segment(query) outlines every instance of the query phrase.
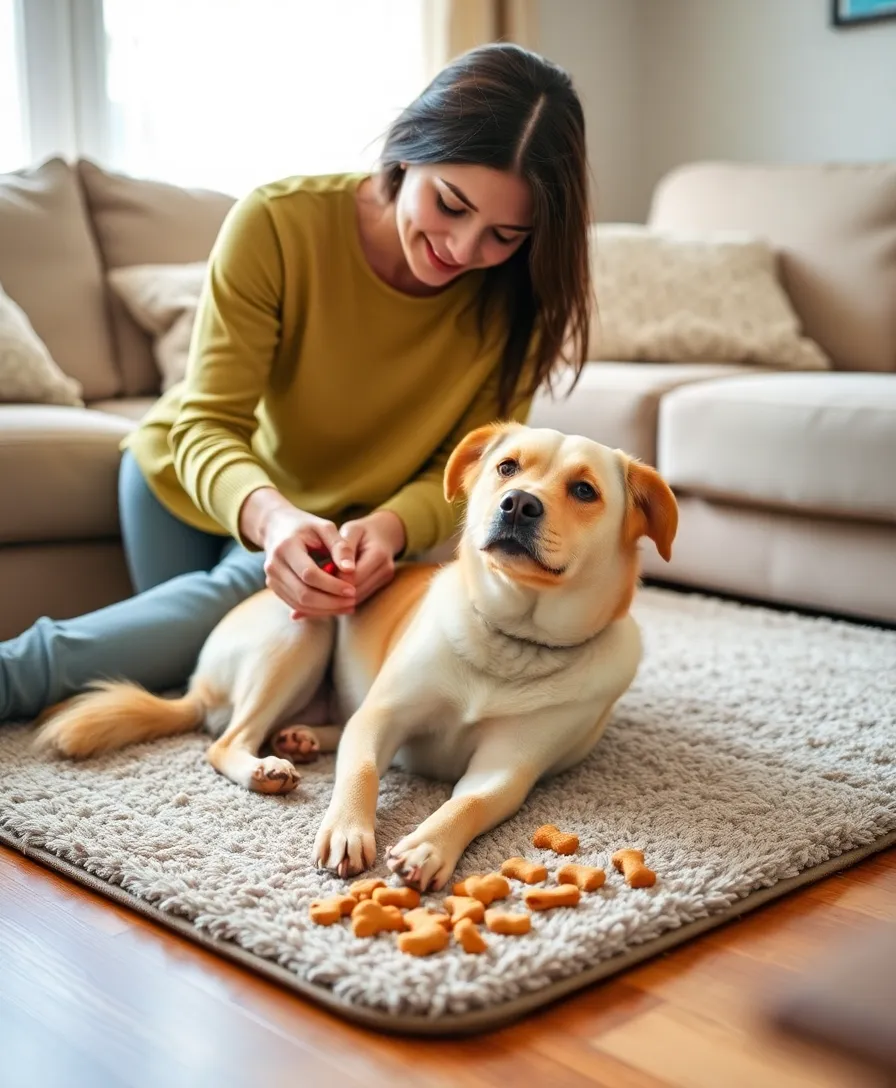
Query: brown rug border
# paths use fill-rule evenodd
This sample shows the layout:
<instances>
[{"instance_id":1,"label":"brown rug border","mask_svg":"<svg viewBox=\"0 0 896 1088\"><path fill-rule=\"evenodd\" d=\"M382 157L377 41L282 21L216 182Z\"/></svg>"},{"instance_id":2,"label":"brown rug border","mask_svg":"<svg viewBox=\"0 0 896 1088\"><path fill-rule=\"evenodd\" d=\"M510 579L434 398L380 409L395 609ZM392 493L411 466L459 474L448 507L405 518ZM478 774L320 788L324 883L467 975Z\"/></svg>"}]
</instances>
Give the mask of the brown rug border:
<instances>
[{"instance_id":1,"label":"brown rug border","mask_svg":"<svg viewBox=\"0 0 896 1088\"><path fill-rule=\"evenodd\" d=\"M871 842L747 895L723 912L681 926L575 975L492 1008L434 1018L404 1015L393 1016L340 1001L330 991L306 982L279 965L247 951L234 943L210 937L181 916L172 915L40 847L32 847L10 832L0 828L0 842L127 908L131 909L203 947L296 992L341 1017L363 1027L386 1033L432 1037L474 1034L499 1029L548 1004L671 949L786 894L853 865L896 844L896 830Z\"/></svg>"}]
</instances>

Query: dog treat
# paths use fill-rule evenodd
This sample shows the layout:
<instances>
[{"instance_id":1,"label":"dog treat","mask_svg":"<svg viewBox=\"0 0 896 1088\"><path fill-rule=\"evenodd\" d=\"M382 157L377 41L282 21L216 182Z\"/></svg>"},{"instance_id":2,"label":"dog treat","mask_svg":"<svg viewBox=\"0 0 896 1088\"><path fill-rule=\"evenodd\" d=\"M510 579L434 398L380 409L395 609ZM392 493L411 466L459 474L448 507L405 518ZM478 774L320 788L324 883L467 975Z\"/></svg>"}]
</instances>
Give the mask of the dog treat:
<instances>
[{"instance_id":1,"label":"dog treat","mask_svg":"<svg viewBox=\"0 0 896 1088\"><path fill-rule=\"evenodd\" d=\"M612 859L613 864L617 870L623 873L626 882L633 888L643 888L653 886L656 881L656 874L644 865L644 856L642 851L628 848L619 850L613 854Z\"/></svg>"},{"instance_id":2,"label":"dog treat","mask_svg":"<svg viewBox=\"0 0 896 1088\"><path fill-rule=\"evenodd\" d=\"M352 929L355 936L359 938L373 936L384 931L401 931L405 929L405 920L399 908L394 906L385 906L372 900L362 900L351 912Z\"/></svg>"},{"instance_id":3,"label":"dog treat","mask_svg":"<svg viewBox=\"0 0 896 1088\"><path fill-rule=\"evenodd\" d=\"M505 898L510 895L510 886L505 877L497 873L491 873L484 876L471 876L460 882L455 883L452 890L455 896L467 896L475 898L487 906L496 900Z\"/></svg>"},{"instance_id":4,"label":"dog treat","mask_svg":"<svg viewBox=\"0 0 896 1088\"><path fill-rule=\"evenodd\" d=\"M545 866L531 862L521 857L513 857L502 863L500 872L504 875L516 879L528 884L534 884L547 879L547 870Z\"/></svg>"},{"instance_id":5,"label":"dog treat","mask_svg":"<svg viewBox=\"0 0 896 1088\"><path fill-rule=\"evenodd\" d=\"M573 854L578 850L579 842L578 838L575 834L561 832L555 825L544 825L537 829L533 837L533 843L536 847L550 849L558 854L565 855Z\"/></svg>"},{"instance_id":6,"label":"dog treat","mask_svg":"<svg viewBox=\"0 0 896 1088\"><path fill-rule=\"evenodd\" d=\"M524 898L526 904L531 910L540 911L560 907L574 907L579 903L581 896L579 888L574 884L562 884L556 887L544 889L534 889L525 893Z\"/></svg>"},{"instance_id":7,"label":"dog treat","mask_svg":"<svg viewBox=\"0 0 896 1088\"><path fill-rule=\"evenodd\" d=\"M371 899L375 889L386 887L385 881L375 878L367 878L354 882L349 888L349 893L359 900Z\"/></svg>"},{"instance_id":8,"label":"dog treat","mask_svg":"<svg viewBox=\"0 0 896 1088\"><path fill-rule=\"evenodd\" d=\"M404 916L405 925L409 929L414 929L420 926L426 926L435 922L447 930L451 930L452 922L448 914L428 908L416 908L408 911Z\"/></svg>"},{"instance_id":9,"label":"dog treat","mask_svg":"<svg viewBox=\"0 0 896 1088\"><path fill-rule=\"evenodd\" d=\"M491 909L485 912L485 923L488 929L495 933L509 935L521 935L531 931L531 916L527 913L516 913L504 911L497 909Z\"/></svg>"},{"instance_id":10,"label":"dog treat","mask_svg":"<svg viewBox=\"0 0 896 1088\"><path fill-rule=\"evenodd\" d=\"M484 952L488 946L472 919L465 916L453 928L454 937L467 953L476 954Z\"/></svg>"},{"instance_id":11,"label":"dog treat","mask_svg":"<svg viewBox=\"0 0 896 1088\"><path fill-rule=\"evenodd\" d=\"M449 912L452 926L456 926L462 920L469 919L475 924L483 921L485 910L484 904L480 900L470 896L453 895L445 898L445 905Z\"/></svg>"},{"instance_id":12,"label":"dog treat","mask_svg":"<svg viewBox=\"0 0 896 1088\"><path fill-rule=\"evenodd\" d=\"M399 934L396 943L399 950L405 953L418 956L425 956L441 951L448 946L450 935L450 920L447 915L424 908L420 908L408 912L404 917L404 921L410 931Z\"/></svg>"},{"instance_id":13,"label":"dog treat","mask_svg":"<svg viewBox=\"0 0 896 1088\"><path fill-rule=\"evenodd\" d=\"M319 925L332 925L342 917L351 913L358 901L353 895L343 894L326 899L311 901L309 912L312 921Z\"/></svg>"},{"instance_id":14,"label":"dog treat","mask_svg":"<svg viewBox=\"0 0 896 1088\"><path fill-rule=\"evenodd\" d=\"M374 889L371 899L384 905L396 906L400 908L412 909L420 906L420 893L409 887L396 888L387 886Z\"/></svg>"},{"instance_id":15,"label":"dog treat","mask_svg":"<svg viewBox=\"0 0 896 1088\"><path fill-rule=\"evenodd\" d=\"M567 863L558 870L557 875L558 884L575 884L581 891L590 892L597 890L605 883L606 875L605 870L574 863Z\"/></svg>"}]
</instances>

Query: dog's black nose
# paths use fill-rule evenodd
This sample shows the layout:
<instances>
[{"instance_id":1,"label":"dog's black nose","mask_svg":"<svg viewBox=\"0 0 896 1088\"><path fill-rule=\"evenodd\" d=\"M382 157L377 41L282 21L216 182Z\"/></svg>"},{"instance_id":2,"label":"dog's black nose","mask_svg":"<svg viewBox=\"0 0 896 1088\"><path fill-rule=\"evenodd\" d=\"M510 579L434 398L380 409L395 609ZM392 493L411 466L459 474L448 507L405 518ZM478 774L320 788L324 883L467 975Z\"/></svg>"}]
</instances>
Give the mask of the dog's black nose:
<instances>
[{"instance_id":1,"label":"dog's black nose","mask_svg":"<svg viewBox=\"0 0 896 1088\"><path fill-rule=\"evenodd\" d=\"M502 498L500 506L504 521L517 525L530 525L538 521L544 515L544 507L542 503L536 496L521 490L510 490Z\"/></svg>"}]
</instances>

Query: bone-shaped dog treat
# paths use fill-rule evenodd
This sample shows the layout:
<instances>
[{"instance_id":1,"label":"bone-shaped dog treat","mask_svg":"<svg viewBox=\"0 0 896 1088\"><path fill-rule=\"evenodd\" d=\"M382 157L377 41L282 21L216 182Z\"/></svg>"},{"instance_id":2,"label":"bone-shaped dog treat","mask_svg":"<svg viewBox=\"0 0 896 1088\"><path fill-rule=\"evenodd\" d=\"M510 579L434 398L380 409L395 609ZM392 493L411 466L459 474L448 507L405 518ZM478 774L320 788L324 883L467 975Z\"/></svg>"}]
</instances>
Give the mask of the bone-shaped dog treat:
<instances>
[{"instance_id":1,"label":"bone-shaped dog treat","mask_svg":"<svg viewBox=\"0 0 896 1088\"><path fill-rule=\"evenodd\" d=\"M485 922L488 929L495 933L509 935L521 935L527 933L531 930L531 916L526 913L516 913L508 912L497 909L489 909L485 915Z\"/></svg>"},{"instance_id":2,"label":"bone-shaped dog treat","mask_svg":"<svg viewBox=\"0 0 896 1088\"><path fill-rule=\"evenodd\" d=\"M375 878L367 878L354 882L349 888L349 893L359 900L371 899L375 889L386 887L385 881Z\"/></svg>"},{"instance_id":3,"label":"bone-shaped dog treat","mask_svg":"<svg viewBox=\"0 0 896 1088\"><path fill-rule=\"evenodd\" d=\"M574 907L579 903L581 896L579 888L573 884L562 884L556 887L544 889L534 889L525 893L524 898L526 904L531 910L540 911L560 907Z\"/></svg>"},{"instance_id":4,"label":"bone-shaped dog treat","mask_svg":"<svg viewBox=\"0 0 896 1088\"><path fill-rule=\"evenodd\" d=\"M623 873L626 882L633 888L643 888L653 886L656 881L656 874L644 865L644 856L642 851L628 848L615 852L612 857L613 864L617 870Z\"/></svg>"},{"instance_id":5,"label":"bone-shaped dog treat","mask_svg":"<svg viewBox=\"0 0 896 1088\"><path fill-rule=\"evenodd\" d=\"M493 901L505 898L510 895L510 886L506 878L497 873L491 873L484 876L472 876L463 881L454 884L453 889L454 896L468 896L478 899L486 906L490 905Z\"/></svg>"},{"instance_id":6,"label":"bone-shaped dog treat","mask_svg":"<svg viewBox=\"0 0 896 1088\"><path fill-rule=\"evenodd\" d=\"M420 903L420 893L409 887L380 887L373 890L372 899L384 905L388 905L410 909L417 908Z\"/></svg>"},{"instance_id":7,"label":"bone-shaped dog treat","mask_svg":"<svg viewBox=\"0 0 896 1088\"><path fill-rule=\"evenodd\" d=\"M472 919L465 916L453 928L454 937L467 953L476 954L484 952L488 946Z\"/></svg>"},{"instance_id":8,"label":"bone-shaped dog treat","mask_svg":"<svg viewBox=\"0 0 896 1088\"><path fill-rule=\"evenodd\" d=\"M448 945L450 934L450 920L447 915L431 911L426 908L421 908L407 912L403 919L410 931L399 934L396 943L401 952L418 956L426 956L442 950Z\"/></svg>"},{"instance_id":9,"label":"bone-shaped dog treat","mask_svg":"<svg viewBox=\"0 0 896 1088\"><path fill-rule=\"evenodd\" d=\"M405 924L408 929L414 929L420 926L425 926L433 922L437 923L447 930L451 930L452 922L448 914L428 908L419 908L408 911L404 916Z\"/></svg>"},{"instance_id":10,"label":"bone-shaped dog treat","mask_svg":"<svg viewBox=\"0 0 896 1088\"><path fill-rule=\"evenodd\" d=\"M547 870L545 866L531 862L521 857L512 857L501 864L501 874L516 879L528 884L534 884L547 879Z\"/></svg>"},{"instance_id":11,"label":"bone-shaped dog treat","mask_svg":"<svg viewBox=\"0 0 896 1088\"><path fill-rule=\"evenodd\" d=\"M309 914L312 921L319 925L332 925L342 917L351 913L358 901L355 897L347 894L342 894L326 899L312 901L310 905Z\"/></svg>"},{"instance_id":12,"label":"bone-shaped dog treat","mask_svg":"<svg viewBox=\"0 0 896 1088\"><path fill-rule=\"evenodd\" d=\"M582 891L591 892L600 888L606 882L606 874L604 870L575 863L567 863L557 871L557 881L561 884L574 884Z\"/></svg>"},{"instance_id":13,"label":"bone-shaped dog treat","mask_svg":"<svg viewBox=\"0 0 896 1088\"><path fill-rule=\"evenodd\" d=\"M536 847L550 849L558 854L565 855L573 854L578 850L579 844L578 838L575 834L562 832L554 825L544 825L537 829L533 837L533 843Z\"/></svg>"},{"instance_id":14,"label":"bone-shaped dog treat","mask_svg":"<svg viewBox=\"0 0 896 1088\"><path fill-rule=\"evenodd\" d=\"M394 906L386 906L369 899L361 901L352 911L351 918L352 929L355 936L360 938L373 936L384 931L403 931L405 927L405 920L399 908Z\"/></svg>"},{"instance_id":15,"label":"bone-shaped dog treat","mask_svg":"<svg viewBox=\"0 0 896 1088\"><path fill-rule=\"evenodd\" d=\"M473 923L481 923L484 917L485 909L483 902L473 897L453 895L445 898L445 905L450 913L452 926L456 926L461 920L469 918Z\"/></svg>"}]
</instances>

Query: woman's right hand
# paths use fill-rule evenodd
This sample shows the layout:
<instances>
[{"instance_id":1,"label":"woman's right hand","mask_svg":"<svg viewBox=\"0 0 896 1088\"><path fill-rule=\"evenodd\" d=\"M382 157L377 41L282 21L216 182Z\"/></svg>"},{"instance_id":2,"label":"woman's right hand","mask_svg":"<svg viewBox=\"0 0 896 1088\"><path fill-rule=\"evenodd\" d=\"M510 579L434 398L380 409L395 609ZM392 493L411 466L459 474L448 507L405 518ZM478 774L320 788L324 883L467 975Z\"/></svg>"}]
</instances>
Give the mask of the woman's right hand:
<instances>
[{"instance_id":1,"label":"woman's right hand","mask_svg":"<svg viewBox=\"0 0 896 1088\"><path fill-rule=\"evenodd\" d=\"M264 549L266 585L292 609L293 618L319 617L350 613L354 610L356 595L354 583L355 558L353 544L341 536L334 523L296 508L272 488L263 488L249 495L240 514L241 530L245 536ZM315 551L326 551L340 571L338 575L326 573L310 554Z\"/></svg>"}]
</instances>

